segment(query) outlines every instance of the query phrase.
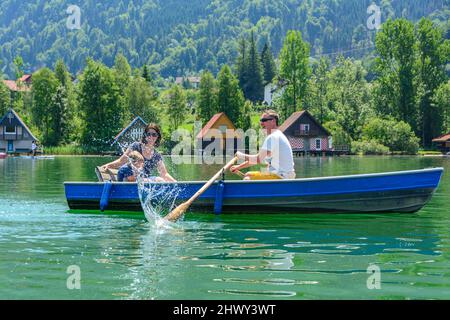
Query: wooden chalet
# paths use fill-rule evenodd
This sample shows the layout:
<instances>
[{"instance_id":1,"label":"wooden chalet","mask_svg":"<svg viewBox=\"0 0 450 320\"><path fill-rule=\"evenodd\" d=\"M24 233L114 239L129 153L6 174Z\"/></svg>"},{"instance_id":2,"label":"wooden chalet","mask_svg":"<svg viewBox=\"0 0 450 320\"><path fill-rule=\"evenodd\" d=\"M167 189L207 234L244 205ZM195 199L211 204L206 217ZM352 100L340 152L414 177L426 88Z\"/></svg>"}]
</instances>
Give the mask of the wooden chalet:
<instances>
[{"instance_id":1,"label":"wooden chalet","mask_svg":"<svg viewBox=\"0 0 450 320\"><path fill-rule=\"evenodd\" d=\"M279 128L287 137L291 145L293 151L295 155L306 154L319 155L332 154L334 150L332 144L332 138L330 133L321 125L314 118L308 111L304 110L292 114Z\"/></svg>"},{"instance_id":2,"label":"wooden chalet","mask_svg":"<svg viewBox=\"0 0 450 320\"><path fill-rule=\"evenodd\" d=\"M141 141L145 128L148 124L139 116L137 116L123 129L121 131L114 139L113 143L110 145L112 146L116 145L119 149L125 148L134 142Z\"/></svg>"},{"instance_id":3,"label":"wooden chalet","mask_svg":"<svg viewBox=\"0 0 450 320\"><path fill-rule=\"evenodd\" d=\"M189 84L189 86L195 89L198 89L200 84L201 78L202 77L176 77L175 82L175 84L180 85Z\"/></svg>"},{"instance_id":4,"label":"wooden chalet","mask_svg":"<svg viewBox=\"0 0 450 320\"><path fill-rule=\"evenodd\" d=\"M8 80L3 80L4 83L12 93L19 92L27 92L31 91L32 79L32 75L24 75L18 80L20 81Z\"/></svg>"},{"instance_id":5,"label":"wooden chalet","mask_svg":"<svg viewBox=\"0 0 450 320\"><path fill-rule=\"evenodd\" d=\"M34 136L29 128L25 124L17 113L13 109L9 109L9 110L0 120L0 152L13 153L30 153L31 149L32 141L37 141L38 139Z\"/></svg>"},{"instance_id":6,"label":"wooden chalet","mask_svg":"<svg viewBox=\"0 0 450 320\"><path fill-rule=\"evenodd\" d=\"M450 132L435 138L432 141L437 147L441 152L445 153L449 153L450 151Z\"/></svg>"},{"instance_id":7,"label":"wooden chalet","mask_svg":"<svg viewBox=\"0 0 450 320\"><path fill-rule=\"evenodd\" d=\"M237 151L243 151L244 147L242 146L243 138L242 134L236 131L236 127L225 113L221 112L222 113L215 114L201 130L196 137L196 148L199 155L203 155L208 148L213 148L212 142L213 143L221 148L223 155L232 155ZM215 141L219 139L218 143Z\"/></svg>"}]
</instances>

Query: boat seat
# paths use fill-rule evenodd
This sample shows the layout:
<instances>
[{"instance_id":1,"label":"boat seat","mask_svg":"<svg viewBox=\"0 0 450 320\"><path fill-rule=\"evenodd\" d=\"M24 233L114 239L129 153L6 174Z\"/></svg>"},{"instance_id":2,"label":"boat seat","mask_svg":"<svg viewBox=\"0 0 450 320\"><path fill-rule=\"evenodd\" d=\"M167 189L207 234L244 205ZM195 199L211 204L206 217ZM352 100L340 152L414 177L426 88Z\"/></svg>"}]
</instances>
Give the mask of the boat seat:
<instances>
[{"instance_id":1,"label":"boat seat","mask_svg":"<svg viewBox=\"0 0 450 320\"><path fill-rule=\"evenodd\" d=\"M100 182L109 181L117 181L117 176L118 170L114 169L110 169L104 170L99 166L98 165L95 169L96 174L98 179Z\"/></svg>"}]
</instances>

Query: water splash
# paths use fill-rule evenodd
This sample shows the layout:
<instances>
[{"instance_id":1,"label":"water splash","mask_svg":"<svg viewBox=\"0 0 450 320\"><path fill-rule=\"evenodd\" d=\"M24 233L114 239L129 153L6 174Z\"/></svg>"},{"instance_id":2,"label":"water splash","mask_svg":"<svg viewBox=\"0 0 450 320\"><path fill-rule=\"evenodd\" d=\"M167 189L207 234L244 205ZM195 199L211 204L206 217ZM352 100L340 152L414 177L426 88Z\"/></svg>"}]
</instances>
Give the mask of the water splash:
<instances>
[{"instance_id":1,"label":"water splash","mask_svg":"<svg viewBox=\"0 0 450 320\"><path fill-rule=\"evenodd\" d=\"M157 182L151 175L146 175L144 171L136 168L130 158L128 156L128 163L135 174L138 188L139 199L147 221L158 230L171 229L174 224L162 218L167 214L174 209L177 205L176 201L182 189L179 185L171 183ZM124 155L131 143L118 143Z\"/></svg>"}]
</instances>

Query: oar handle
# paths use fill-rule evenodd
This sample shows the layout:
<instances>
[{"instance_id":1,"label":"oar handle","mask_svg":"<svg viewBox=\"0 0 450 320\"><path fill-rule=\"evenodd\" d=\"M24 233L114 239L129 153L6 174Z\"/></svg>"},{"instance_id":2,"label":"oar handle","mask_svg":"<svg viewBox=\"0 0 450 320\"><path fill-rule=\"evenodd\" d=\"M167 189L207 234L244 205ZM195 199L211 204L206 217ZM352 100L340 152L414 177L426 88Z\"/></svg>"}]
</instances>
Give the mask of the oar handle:
<instances>
[{"instance_id":1,"label":"oar handle","mask_svg":"<svg viewBox=\"0 0 450 320\"><path fill-rule=\"evenodd\" d=\"M241 177L245 177L245 174L239 170L237 170L235 171L233 172Z\"/></svg>"},{"instance_id":2,"label":"oar handle","mask_svg":"<svg viewBox=\"0 0 450 320\"><path fill-rule=\"evenodd\" d=\"M239 158L235 157L231 160L220 170L200 189L189 199L187 203L191 204L196 199L207 189L216 181L221 174L229 169L238 159Z\"/></svg>"}]
</instances>

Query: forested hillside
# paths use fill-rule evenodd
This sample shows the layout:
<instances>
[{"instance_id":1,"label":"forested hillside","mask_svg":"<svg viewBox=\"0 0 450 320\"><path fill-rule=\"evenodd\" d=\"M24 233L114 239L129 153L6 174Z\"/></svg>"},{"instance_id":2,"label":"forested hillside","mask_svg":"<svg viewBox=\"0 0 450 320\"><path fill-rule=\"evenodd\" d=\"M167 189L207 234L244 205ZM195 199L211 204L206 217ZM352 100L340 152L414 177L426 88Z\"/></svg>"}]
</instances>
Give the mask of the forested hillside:
<instances>
[{"instance_id":1,"label":"forested hillside","mask_svg":"<svg viewBox=\"0 0 450 320\"><path fill-rule=\"evenodd\" d=\"M449 0L260 0L111 0L107 1L87 0L83 1L61 0L2 0L0 6L0 56L2 71L9 77L15 77L13 59L19 55L23 57L25 72L32 72L43 66L52 66L61 57L72 73L77 73L86 66L86 57L92 57L111 66L117 53L123 53L133 67L140 67L145 64L154 65L163 77L183 75L206 69L216 73L225 62L231 65L235 62L240 38L255 31L260 51L266 42L277 57L282 46L282 42L289 29L301 30L304 39L311 43L311 56L332 55L337 52L360 57L373 49L375 30L369 30L366 23L369 18L368 8L373 2L381 8L382 23L389 17L406 17L414 22L423 16L428 16L448 30ZM81 12L81 29L69 30L66 25L69 15L66 11L71 4L79 5Z\"/></svg>"}]
</instances>

